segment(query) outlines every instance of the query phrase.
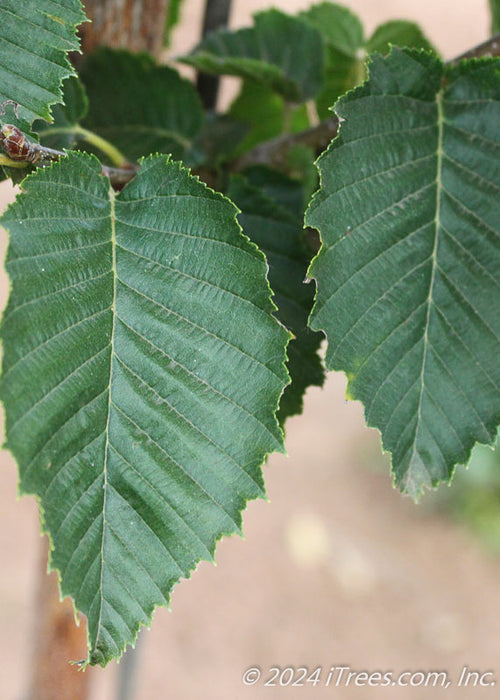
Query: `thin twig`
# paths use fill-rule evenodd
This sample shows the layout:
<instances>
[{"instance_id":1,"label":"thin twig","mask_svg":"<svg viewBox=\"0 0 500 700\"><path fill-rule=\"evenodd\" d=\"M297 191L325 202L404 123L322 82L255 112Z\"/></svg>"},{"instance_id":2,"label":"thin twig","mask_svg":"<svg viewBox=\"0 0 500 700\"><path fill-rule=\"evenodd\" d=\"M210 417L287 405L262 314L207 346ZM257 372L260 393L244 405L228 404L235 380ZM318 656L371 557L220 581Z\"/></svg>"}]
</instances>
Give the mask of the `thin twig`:
<instances>
[{"instance_id":1,"label":"thin twig","mask_svg":"<svg viewBox=\"0 0 500 700\"><path fill-rule=\"evenodd\" d=\"M312 148L316 152L324 150L337 133L339 120L335 115L319 124L304 131L281 136L260 144L246 153L231 165L231 170L239 171L252 165L265 164L281 167L285 165L288 152L295 146L300 145Z\"/></svg>"},{"instance_id":2,"label":"thin twig","mask_svg":"<svg viewBox=\"0 0 500 700\"><path fill-rule=\"evenodd\" d=\"M142 629L135 643L135 647L128 647L119 665L118 675L116 700L133 700L136 696L137 674L139 662L141 657L141 650L145 641Z\"/></svg>"},{"instance_id":3,"label":"thin twig","mask_svg":"<svg viewBox=\"0 0 500 700\"><path fill-rule=\"evenodd\" d=\"M232 0L206 0L202 34L203 38L208 34L219 29L226 27L228 24ZM205 110L214 110L216 107L220 80L218 76L210 75L200 71L197 76L197 88L204 106Z\"/></svg>"},{"instance_id":4,"label":"thin twig","mask_svg":"<svg viewBox=\"0 0 500 700\"><path fill-rule=\"evenodd\" d=\"M79 659L86 656L87 638L85 621L78 615L79 623L75 624L75 615L72 601L67 597L61 601L57 575L54 570L47 576L47 560L49 549L48 539L44 537L39 546L39 564L35 575L36 589L36 613L29 643L32 648L29 675L30 688L26 697L31 700L89 700L93 673L90 668L84 673L79 672L78 667L68 662L72 659Z\"/></svg>"},{"instance_id":5,"label":"thin twig","mask_svg":"<svg viewBox=\"0 0 500 700\"><path fill-rule=\"evenodd\" d=\"M314 127L302 132L284 135L257 145L232 164L232 170L238 171L252 165L267 164L282 167L286 164L286 155L292 147L299 144L311 147L317 153L325 148L337 133L338 127L338 118L334 116ZM464 59L488 56L500 56L500 33L446 63L452 65Z\"/></svg>"},{"instance_id":6,"label":"thin twig","mask_svg":"<svg viewBox=\"0 0 500 700\"><path fill-rule=\"evenodd\" d=\"M335 115L317 125L302 132L284 135L260 144L246 153L229 167L233 171L239 171L251 165L266 164L277 167L283 167L286 163L286 157L291 148L297 145L308 146L318 153L324 150L337 133L339 121ZM5 139L1 141L8 156L0 154L0 165L20 168L34 162L38 165L44 165L65 156L64 152L50 149L30 141L21 133L14 133L15 139L12 143L12 130L17 128L10 125L3 125L2 130L10 130L9 140L20 153L7 149ZM473 48L446 63L452 65L463 59L488 56L500 56L500 33ZM134 177L138 170L138 166L130 164L123 168L102 165L102 174L109 178L113 187L121 188ZM22 149L26 149L27 157L21 155ZM231 0L224 0L229 6Z\"/></svg>"},{"instance_id":7,"label":"thin twig","mask_svg":"<svg viewBox=\"0 0 500 700\"><path fill-rule=\"evenodd\" d=\"M14 125L4 124L0 130L0 140L6 155L0 153L0 165L5 167L26 168L31 164L43 167L66 156L65 152L49 148L30 140ZM110 167L105 165L101 166L102 174L109 178L113 187L120 188L133 178L138 170L138 166L126 163L126 167Z\"/></svg>"},{"instance_id":8,"label":"thin twig","mask_svg":"<svg viewBox=\"0 0 500 700\"><path fill-rule=\"evenodd\" d=\"M128 168L118 168L102 165L101 168L102 175L108 177L111 183L114 188L121 188L125 185L137 174L139 167L131 164Z\"/></svg>"},{"instance_id":9,"label":"thin twig","mask_svg":"<svg viewBox=\"0 0 500 700\"><path fill-rule=\"evenodd\" d=\"M449 61L448 64L454 64L462 60L467 59L485 57L496 57L500 56L500 32L490 38L486 41L472 48Z\"/></svg>"}]
</instances>

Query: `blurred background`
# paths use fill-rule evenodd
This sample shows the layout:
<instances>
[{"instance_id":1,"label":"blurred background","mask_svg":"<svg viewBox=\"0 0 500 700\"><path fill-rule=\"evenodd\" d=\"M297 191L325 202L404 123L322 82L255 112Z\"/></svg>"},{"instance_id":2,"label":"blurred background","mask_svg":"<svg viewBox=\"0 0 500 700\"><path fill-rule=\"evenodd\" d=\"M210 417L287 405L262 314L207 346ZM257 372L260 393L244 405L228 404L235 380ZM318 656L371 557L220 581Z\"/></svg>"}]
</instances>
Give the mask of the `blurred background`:
<instances>
[{"instance_id":1,"label":"blurred background","mask_svg":"<svg viewBox=\"0 0 500 700\"><path fill-rule=\"evenodd\" d=\"M485 446L475 450L470 470L460 467L453 485L426 495L418 506L392 489L388 458L381 453L378 432L365 428L360 404L345 401L345 378L331 373L323 390L311 389L306 396L303 415L287 422L287 456L272 456L264 469L270 502L251 502L244 516L245 539L224 539L217 548L217 567L205 563L172 594L172 611L156 610L151 630L141 633L135 697L139 700L171 698L217 700L298 695L302 697L383 698L499 697L496 688L409 688L325 687L281 688L245 687L240 678L247 667L298 666L345 666L366 671L445 670L457 679L463 666L496 673L500 683L500 458ZM40 541L35 498L17 499L17 475L11 456L3 452L0 498L0 544L3 574L0 583L0 696L6 700L20 700L26 690L33 647L44 642L34 637L35 587ZM398 18L417 21L445 58L451 58L489 37L488 0L345 0L344 4L360 16L368 36L381 21ZM185 0L180 24L174 34L168 57L188 51L199 39L203 1ZM292 12L310 6L308 0L234 0L230 26L248 25L252 12L273 6ZM92 670L92 700L110 700L115 697L116 663L103 670ZM0 186L1 209L15 196L6 183ZM227 80L220 98L225 105L235 89L235 80ZM1 306L5 304L8 284L1 276ZM3 255L7 239L2 231L1 243Z\"/></svg>"}]
</instances>

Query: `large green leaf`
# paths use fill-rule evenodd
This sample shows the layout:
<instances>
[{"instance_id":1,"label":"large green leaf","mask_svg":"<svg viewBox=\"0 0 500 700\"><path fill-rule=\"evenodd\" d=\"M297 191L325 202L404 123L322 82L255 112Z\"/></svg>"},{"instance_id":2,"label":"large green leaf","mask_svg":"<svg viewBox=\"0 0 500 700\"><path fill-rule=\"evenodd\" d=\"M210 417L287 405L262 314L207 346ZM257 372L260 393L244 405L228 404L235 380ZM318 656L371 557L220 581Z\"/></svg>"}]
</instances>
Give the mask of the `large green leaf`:
<instances>
[{"instance_id":1,"label":"large green leaf","mask_svg":"<svg viewBox=\"0 0 500 700\"><path fill-rule=\"evenodd\" d=\"M61 83L67 76L74 75L74 71L67 57L67 52L79 50L79 42L76 36L76 28L85 18L80 0L38 0L34 1L18 0L0 0L0 105L7 99L19 104L19 126L26 131L36 117L51 121L50 105L62 102Z\"/></svg>"},{"instance_id":2,"label":"large green leaf","mask_svg":"<svg viewBox=\"0 0 500 700\"><path fill-rule=\"evenodd\" d=\"M200 100L192 83L180 77L177 71L165 66L157 66L148 54L133 54L126 51L101 48L86 59L81 71L81 77L89 96L89 112L83 125L108 140L117 147L132 161L154 152L170 153L177 158L183 158L190 149L202 126L203 112Z\"/></svg>"},{"instance_id":3,"label":"large green leaf","mask_svg":"<svg viewBox=\"0 0 500 700\"><path fill-rule=\"evenodd\" d=\"M255 26L236 31L222 30L209 35L195 48L191 54L180 59L200 70L217 74L228 74L256 81L271 88L280 94L287 100L293 102L304 101L315 96L321 87L323 66L323 48L320 34L318 30L301 19L287 15L277 10L270 10L254 15Z\"/></svg>"},{"instance_id":4,"label":"large green leaf","mask_svg":"<svg viewBox=\"0 0 500 700\"><path fill-rule=\"evenodd\" d=\"M167 603L173 584L190 573L201 559L211 560L219 537L241 530L241 512L248 500L264 495L261 465L268 452L283 449L282 434L274 414L288 377L284 364L288 332L274 319L264 256L240 231L232 202L208 189L177 163L161 155L143 161L138 176L116 196L93 155L72 152L66 159L25 179L23 193L2 218L11 235L6 267L13 287L2 327L4 350L1 396L6 408L7 445L19 463L21 491L39 496L44 527L51 537L51 566L60 572L62 593L73 597L76 607L87 615L91 664L105 664L135 639L140 624L148 624L155 605Z\"/></svg>"},{"instance_id":5,"label":"large green leaf","mask_svg":"<svg viewBox=\"0 0 500 700\"><path fill-rule=\"evenodd\" d=\"M303 405L303 394L309 385L321 386L325 378L318 352L323 336L308 329L307 320L311 310L314 296L313 286L304 284L308 265L313 254L304 241L302 195L300 184L281 174L264 168L257 168L246 177L240 175L232 178L228 191L230 197L241 210L239 220L244 232L265 252L269 265L269 281L276 295L275 301L278 307L277 315L281 322L294 333L294 338L288 346L288 367L292 382L286 389L280 404L279 419L283 423L287 417L301 413ZM252 184L253 179L259 186Z\"/></svg>"},{"instance_id":6,"label":"large green leaf","mask_svg":"<svg viewBox=\"0 0 500 700\"><path fill-rule=\"evenodd\" d=\"M311 319L311 328L324 330L328 336L327 367L347 372L350 396L364 402L367 424L380 428L385 449L392 452L395 481L405 491L417 497L424 487L449 479L456 463L466 463L475 442L492 442L500 419L500 220L498 213L500 182L500 61L496 59L464 62L457 67L444 67L438 58L424 52L393 50L388 58L374 57L368 82L340 100L335 109L343 121L337 138L320 160L321 188L311 204L305 221L320 230L324 245L309 271L317 281L318 291Z\"/></svg>"}]
</instances>

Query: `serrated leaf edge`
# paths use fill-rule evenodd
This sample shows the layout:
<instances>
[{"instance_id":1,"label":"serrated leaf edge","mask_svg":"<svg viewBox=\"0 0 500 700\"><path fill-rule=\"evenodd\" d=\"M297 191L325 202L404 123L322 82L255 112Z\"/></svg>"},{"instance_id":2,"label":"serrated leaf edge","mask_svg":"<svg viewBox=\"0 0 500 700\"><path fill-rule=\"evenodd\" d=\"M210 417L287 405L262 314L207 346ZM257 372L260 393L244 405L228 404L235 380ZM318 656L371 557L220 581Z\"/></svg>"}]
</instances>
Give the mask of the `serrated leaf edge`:
<instances>
[{"instance_id":1,"label":"serrated leaf edge","mask_svg":"<svg viewBox=\"0 0 500 700\"><path fill-rule=\"evenodd\" d=\"M227 196L209 187L196 175L191 175L191 169L186 167L179 161L173 161L169 155L156 153L140 159L139 165L163 156L166 163L171 163L187 173L207 190L230 203L234 210L233 219L242 235L266 265L266 275L265 279L268 291L268 298L272 307L277 308L273 300L274 293L271 288L268 277L269 268L265 254L244 232L238 221L237 216L240 210ZM81 612L77 609L72 594L64 592L61 574L58 568L52 565L52 555L54 544L50 533L45 524L45 515L41 497L37 493L24 492L18 482L18 496L31 495L35 497L40 512L40 535L47 535L49 542L49 553L47 567L47 572L56 571L58 578L59 597L61 601L68 596L72 601L76 623ZM189 580L203 561L210 561L215 565L215 554L218 543L224 538L237 534L244 540L242 527L232 530L222 530L207 547L210 557L201 557L170 589L165 599L167 609L170 610L171 595L176 586L183 580ZM273 414L275 423L281 437L282 449L276 450L287 456L284 441L284 431L277 418L280 402L285 389L291 381L287 366L288 360L287 347L293 335L274 315L270 313L277 324L286 331L287 341L284 350L284 357L281 366L288 380L277 399ZM118 648L120 657L112 657L118 662L128 646L135 647L138 635L142 627L150 629L154 612L160 606L154 605L151 611L147 611L148 619L146 623L138 622L131 631L131 639ZM92 648L89 628L87 624L87 645L88 655L86 659L71 661L83 670L91 665L91 656ZM76 151L66 150L66 154L74 154L86 160L95 167L97 164L102 167L96 155ZM28 174L22 181L14 202L10 204L6 211L25 193L23 187L30 178L37 177L39 171L37 170ZM265 489L260 496L245 498L240 514L242 521L249 502L258 498L269 501ZM17 461L5 441L2 448L9 453L17 467ZM264 465L272 452L265 452L262 457L261 470ZM113 268L116 270L115 255L117 245L113 245ZM5 425L6 415L4 406L3 415L3 435L6 435ZM103 668L112 658L106 658L99 662ZM53 162L41 171L56 167L58 163ZM116 271L114 276L114 300L116 297ZM0 224L8 231L8 226L4 223L2 214ZM115 195L110 185L110 193L113 204ZM11 292L11 282L8 276L9 296ZM112 229L114 238L115 224L112 217ZM100 615L102 611L102 593L101 595ZM103 508L103 520L105 511L105 502ZM112 333L111 343L113 343L114 333ZM108 405L108 423L110 414ZM115 317L113 315L113 330ZM101 577L103 569L101 562Z\"/></svg>"}]
</instances>

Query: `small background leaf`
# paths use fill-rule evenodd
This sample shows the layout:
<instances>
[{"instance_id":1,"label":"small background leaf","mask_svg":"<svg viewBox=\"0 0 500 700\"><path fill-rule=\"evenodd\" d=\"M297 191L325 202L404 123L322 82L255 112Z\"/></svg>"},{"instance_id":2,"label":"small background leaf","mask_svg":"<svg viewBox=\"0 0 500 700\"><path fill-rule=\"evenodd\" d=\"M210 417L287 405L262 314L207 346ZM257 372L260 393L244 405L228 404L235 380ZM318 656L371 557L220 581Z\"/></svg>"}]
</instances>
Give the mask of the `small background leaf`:
<instances>
[{"instance_id":1,"label":"small background leaf","mask_svg":"<svg viewBox=\"0 0 500 700\"><path fill-rule=\"evenodd\" d=\"M323 67L323 49L320 34L315 28L298 18L287 15L277 10L271 10L255 14L253 27L234 31L222 30L211 34L195 48L191 54L180 59L184 62L206 72L218 74L233 75L255 81L274 90L288 101L295 102L305 101L315 96L321 87Z\"/></svg>"},{"instance_id":2,"label":"small background leaf","mask_svg":"<svg viewBox=\"0 0 500 700\"><path fill-rule=\"evenodd\" d=\"M37 132L41 143L50 148L60 150L73 148L77 142L78 136L73 129L81 123L88 111L88 99L83 85L77 77L71 77L63 83L63 105L54 105L53 110L54 121L51 125L43 121L36 121L33 126L33 130Z\"/></svg>"},{"instance_id":3,"label":"small background leaf","mask_svg":"<svg viewBox=\"0 0 500 700\"><path fill-rule=\"evenodd\" d=\"M316 100L316 107L320 119L326 119L331 116L331 108L337 98L360 83L365 78L363 50L364 44L364 34L362 24L358 17L346 7L332 3L325 2L314 6L302 13L301 17L320 32L325 45L325 74L323 86Z\"/></svg>"},{"instance_id":4,"label":"small background leaf","mask_svg":"<svg viewBox=\"0 0 500 700\"><path fill-rule=\"evenodd\" d=\"M237 155L241 154L262 142L278 136L287 130L291 133L299 132L308 128L310 124L305 105L301 104L296 107L292 107L285 102L284 98L266 86L250 80L245 80L237 97L230 107L229 114L248 126L249 131L237 150Z\"/></svg>"},{"instance_id":5,"label":"small background leaf","mask_svg":"<svg viewBox=\"0 0 500 700\"><path fill-rule=\"evenodd\" d=\"M413 22L402 20L389 21L379 26L367 42L366 48L369 53L378 52L386 55L390 49L390 45L422 49L436 52L433 46L423 33L419 26Z\"/></svg>"},{"instance_id":6,"label":"small background leaf","mask_svg":"<svg viewBox=\"0 0 500 700\"><path fill-rule=\"evenodd\" d=\"M191 151L187 153L184 160L185 164L191 167L206 166L212 168L217 168L223 163L235 157L248 132L248 127L243 123L231 117L231 115L208 112L205 116L202 128L194 141Z\"/></svg>"},{"instance_id":7,"label":"small background leaf","mask_svg":"<svg viewBox=\"0 0 500 700\"><path fill-rule=\"evenodd\" d=\"M321 333L313 333L307 326L307 320L312 307L314 296L314 286L303 284L312 253L305 243L302 221L304 193L301 185L280 173L259 167L247 170L246 177L241 175L233 177L229 187L228 194L241 210L239 221L245 234L263 250L268 260L270 285L275 293L275 302L278 306L277 317L295 336L288 346L287 352L289 359L288 367L292 382L286 389L281 401L278 416L282 423L290 416L302 412L304 391L311 385L321 386L325 378L318 352L322 339Z\"/></svg>"},{"instance_id":8,"label":"small background leaf","mask_svg":"<svg viewBox=\"0 0 500 700\"><path fill-rule=\"evenodd\" d=\"M193 84L179 75L177 71L165 66L157 66L148 54L133 54L126 51L101 48L87 58L81 70L81 78L86 88L89 100L89 112L84 122L85 127L99 134L117 147L132 161L150 153L158 152L169 153L176 158L184 158L191 148L202 127L203 121L203 112L200 100Z\"/></svg>"},{"instance_id":9,"label":"small background leaf","mask_svg":"<svg viewBox=\"0 0 500 700\"><path fill-rule=\"evenodd\" d=\"M325 75L323 87L316 100L316 106L320 119L327 119L336 100L345 93L363 82L366 77L365 64L366 53L378 52L387 54L390 43L401 47L420 48L436 51L416 23L401 20L391 21L379 26L369 40L365 41L363 27L358 17L346 7L332 3L321 3L300 14L302 18L320 31L325 45Z\"/></svg>"},{"instance_id":10,"label":"small background leaf","mask_svg":"<svg viewBox=\"0 0 500 700\"><path fill-rule=\"evenodd\" d=\"M167 13L165 33L165 45L168 47L170 44L172 32L178 24L180 19L183 0L169 0L167 9Z\"/></svg>"},{"instance_id":11,"label":"small background leaf","mask_svg":"<svg viewBox=\"0 0 500 700\"><path fill-rule=\"evenodd\" d=\"M495 34L500 32L500 0L489 0L489 4L491 15L491 34Z\"/></svg>"},{"instance_id":12,"label":"small background leaf","mask_svg":"<svg viewBox=\"0 0 500 700\"><path fill-rule=\"evenodd\" d=\"M300 17L319 30L328 47L334 50L352 58L357 58L359 50L364 44L364 36L363 25L357 16L348 7L327 2L311 6L307 11L301 13Z\"/></svg>"}]
</instances>

